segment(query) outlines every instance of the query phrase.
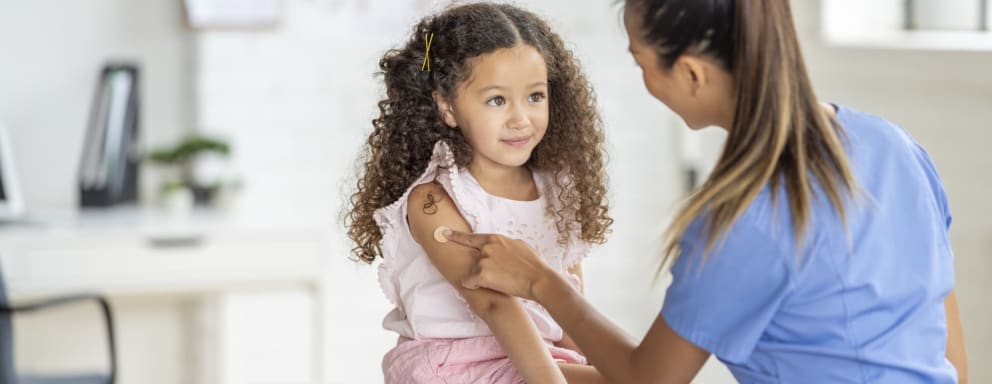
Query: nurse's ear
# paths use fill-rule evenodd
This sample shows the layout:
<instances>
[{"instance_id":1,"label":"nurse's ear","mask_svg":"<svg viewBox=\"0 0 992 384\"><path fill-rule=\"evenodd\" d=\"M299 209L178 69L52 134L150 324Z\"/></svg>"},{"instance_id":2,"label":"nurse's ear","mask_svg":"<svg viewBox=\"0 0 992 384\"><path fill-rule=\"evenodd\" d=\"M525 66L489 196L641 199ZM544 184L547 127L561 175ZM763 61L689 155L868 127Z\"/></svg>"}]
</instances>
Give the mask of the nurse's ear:
<instances>
[{"instance_id":1,"label":"nurse's ear","mask_svg":"<svg viewBox=\"0 0 992 384\"><path fill-rule=\"evenodd\" d=\"M682 55L673 64L672 71L678 84L692 97L699 97L701 90L704 90L710 83L711 77L709 72L716 68L711 68L713 64L709 61L693 55Z\"/></svg>"},{"instance_id":2,"label":"nurse's ear","mask_svg":"<svg viewBox=\"0 0 992 384\"><path fill-rule=\"evenodd\" d=\"M442 121L451 128L457 128L458 125L454 115L454 112L452 103L445 99L438 91L434 91L432 95L441 116Z\"/></svg>"}]
</instances>

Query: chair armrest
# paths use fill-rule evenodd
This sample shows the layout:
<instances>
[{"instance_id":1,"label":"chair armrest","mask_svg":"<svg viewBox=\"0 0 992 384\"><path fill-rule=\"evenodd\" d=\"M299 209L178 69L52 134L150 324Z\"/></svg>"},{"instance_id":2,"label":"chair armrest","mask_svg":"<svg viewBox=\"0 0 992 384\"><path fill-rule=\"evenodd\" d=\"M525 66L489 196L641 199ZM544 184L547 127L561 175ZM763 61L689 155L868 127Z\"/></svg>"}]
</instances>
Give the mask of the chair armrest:
<instances>
[{"instance_id":1,"label":"chair armrest","mask_svg":"<svg viewBox=\"0 0 992 384\"><path fill-rule=\"evenodd\" d=\"M109 355L109 367L110 384L115 383L117 374L117 358L115 342L115 333L114 322L111 307L109 302L104 296L96 294L77 294L52 298L25 304L0 306L0 313L9 314L24 313L28 313L79 302L92 300L97 302L101 307L106 326Z\"/></svg>"}]
</instances>

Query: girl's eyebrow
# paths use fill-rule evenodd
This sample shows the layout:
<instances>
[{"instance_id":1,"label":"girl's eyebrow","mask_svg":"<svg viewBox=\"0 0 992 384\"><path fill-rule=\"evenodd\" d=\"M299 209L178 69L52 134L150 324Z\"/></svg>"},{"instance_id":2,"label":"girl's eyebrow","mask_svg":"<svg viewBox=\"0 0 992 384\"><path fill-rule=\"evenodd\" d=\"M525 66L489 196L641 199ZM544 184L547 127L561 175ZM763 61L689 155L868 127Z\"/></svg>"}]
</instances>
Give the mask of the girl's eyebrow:
<instances>
[{"instance_id":1,"label":"girl's eyebrow","mask_svg":"<svg viewBox=\"0 0 992 384\"><path fill-rule=\"evenodd\" d=\"M505 89L506 87L499 85L492 85L481 88L478 92L479 93L483 93L487 91L492 89L501 90ZM545 86L548 84L544 81L538 81L528 85L528 88L533 88L539 86Z\"/></svg>"},{"instance_id":2,"label":"girl's eyebrow","mask_svg":"<svg viewBox=\"0 0 992 384\"><path fill-rule=\"evenodd\" d=\"M505 88L499 85L491 85L481 88L477 93L481 94L493 89L498 90L502 90Z\"/></svg>"}]
</instances>

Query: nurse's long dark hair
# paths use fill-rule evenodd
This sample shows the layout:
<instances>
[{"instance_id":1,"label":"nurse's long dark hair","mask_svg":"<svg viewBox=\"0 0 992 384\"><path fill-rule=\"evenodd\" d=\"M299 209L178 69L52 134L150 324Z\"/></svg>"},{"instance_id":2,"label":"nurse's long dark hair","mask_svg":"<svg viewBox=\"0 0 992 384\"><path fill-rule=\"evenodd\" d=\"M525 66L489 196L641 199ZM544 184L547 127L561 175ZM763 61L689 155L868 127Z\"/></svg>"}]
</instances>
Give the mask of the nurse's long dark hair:
<instances>
[{"instance_id":1,"label":"nurse's long dark hair","mask_svg":"<svg viewBox=\"0 0 992 384\"><path fill-rule=\"evenodd\" d=\"M825 112L814 93L801 53L788 0L627 0L627 6L639 16L641 36L656 49L662 65L669 69L682 54L695 54L714 59L735 77L737 101L733 123L721 155L709 178L689 197L666 232L665 261L674 261L681 251L679 242L694 219L702 218L708 234L704 255L709 253L715 243L731 226L769 182L774 200L781 185L785 186L795 237L801 241L810 220L814 185L818 186L846 223L843 196L853 193L857 186L842 144L843 134L834 118Z\"/></svg>"}]
</instances>

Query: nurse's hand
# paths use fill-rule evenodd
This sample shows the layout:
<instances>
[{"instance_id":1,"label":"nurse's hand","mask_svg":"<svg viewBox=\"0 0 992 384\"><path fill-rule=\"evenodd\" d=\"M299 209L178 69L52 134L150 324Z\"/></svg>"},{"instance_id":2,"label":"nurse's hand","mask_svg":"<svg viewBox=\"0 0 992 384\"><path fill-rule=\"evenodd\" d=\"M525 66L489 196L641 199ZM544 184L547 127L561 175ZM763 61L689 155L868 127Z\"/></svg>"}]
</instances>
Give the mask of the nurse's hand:
<instances>
[{"instance_id":1,"label":"nurse's hand","mask_svg":"<svg viewBox=\"0 0 992 384\"><path fill-rule=\"evenodd\" d=\"M535 287L547 280L559 277L530 246L520 240L511 239L501 235L489 234L471 234L447 229L444 233L446 238L456 243L475 249L477 253L477 258L470 274L462 282L463 286L469 289L487 288L510 295L532 300L536 300Z\"/></svg>"}]
</instances>

